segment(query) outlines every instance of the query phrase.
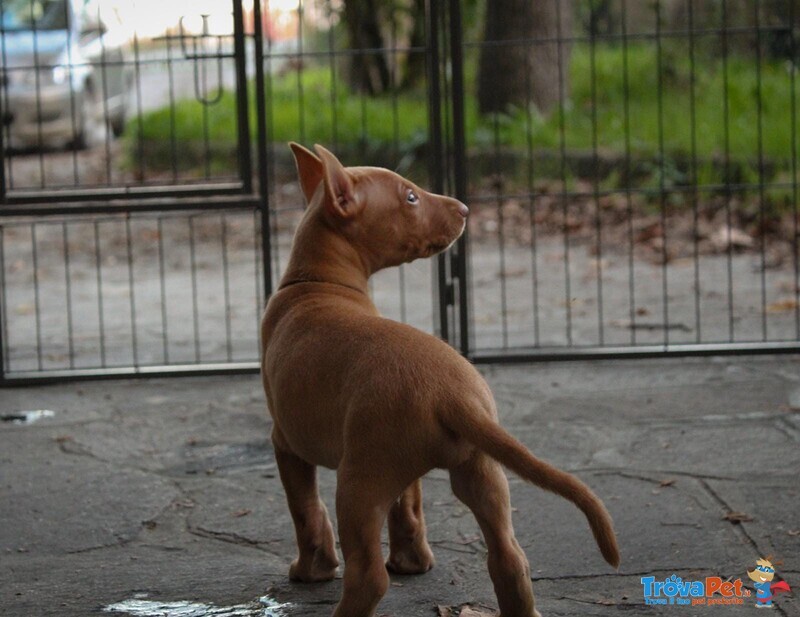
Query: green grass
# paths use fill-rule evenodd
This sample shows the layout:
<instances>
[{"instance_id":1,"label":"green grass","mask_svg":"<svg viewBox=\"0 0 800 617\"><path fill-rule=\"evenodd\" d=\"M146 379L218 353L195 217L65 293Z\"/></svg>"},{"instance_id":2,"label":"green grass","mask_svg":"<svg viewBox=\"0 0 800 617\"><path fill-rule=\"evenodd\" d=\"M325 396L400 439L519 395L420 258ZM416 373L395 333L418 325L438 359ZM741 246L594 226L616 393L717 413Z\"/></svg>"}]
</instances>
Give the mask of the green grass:
<instances>
[{"instance_id":1,"label":"green grass","mask_svg":"<svg viewBox=\"0 0 800 617\"><path fill-rule=\"evenodd\" d=\"M662 75L659 86L658 55L654 46L637 46L627 49L627 84L624 69L626 56L621 47L598 47L594 53L596 103L595 108L598 147L604 151L624 153L626 148L625 90L628 92L628 139L632 153L656 155L663 149L665 153L692 156L692 114L691 69L688 57L666 52L662 57ZM732 56L728 59L726 88L724 67L720 59L705 58L696 62L694 92L695 152L699 159L723 158L726 150L726 139L724 103L727 89L728 117L728 151L733 159L757 158L759 150L758 104L759 98L758 77L754 60ZM760 97L762 113L761 140L763 156L785 162L791 160L791 84L789 72L784 64L770 63L761 65ZM571 69L572 94L564 114L566 148L584 149L593 147L592 53L586 45L573 51ZM556 148L560 146L559 116L557 112L545 119L534 111L529 122L525 110L516 110L501 125L501 143L522 145L526 128L530 126L535 147ZM487 128L473 113L470 118L470 130L479 132ZM662 102L659 107L659 88Z\"/></svg>"},{"instance_id":2,"label":"green grass","mask_svg":"<svg viewBox=\"0 0 800 617\"><path fill-rule=\"evenodd\" d=\"M480 117L473 95L465 100L467 140L472 149L490 154L495 145L526 150L529 139L536 150L558 150L563 146L568 151L592 151L595 141L600 155L624 159L628 151L633 161L641 163L638 184L682 184L689 181L695 159L697 180L706 184L758 181L758 156L766 161L766 179L782 177L791 169L792 150L790 73L785 63L763 63L759 80L754 59L731 56L727 62L727 87L722 59L706 54L697 58L694 79L694 142L692 127L691 69L687 48L664 46L659 81L659 57L654 45L629 45L626 55L620 46L598 46L593 54L589 45L575 46L571 57L571 94L562 114L558 110L545 117L534 109L517 108L497 117ZM427 138L427 101L423 89L372 98L351 92L341 79L333 82L329 67L308 67L299 74L295 72L272 78L270 105L270 140L280 142L291 140L336 144L341 148L381 149L404 152L424 143ZM219 104L207 108L205 121L202 106L193 100L180 101L172 114L168 108L149 113L129 127L126 145L134 163L142 152L149 168L172 168L172 125L181 169L207 165L215 169L234 168L236 145L235 97L226 92ZM473 92L475 61L468 63L467 89ZM666 160L663 179L658 162L662 152ZM603 182L614 184L621 175L612 173ZM726 92L728 112L727 133L724 120ZM726 154L730 164L724 177ZM758 116L759 99L762 113L760 126ZM211 152L206 159L206 138ZM626 87L628 112L625 117Z\"/></svg>"}]
</instances>

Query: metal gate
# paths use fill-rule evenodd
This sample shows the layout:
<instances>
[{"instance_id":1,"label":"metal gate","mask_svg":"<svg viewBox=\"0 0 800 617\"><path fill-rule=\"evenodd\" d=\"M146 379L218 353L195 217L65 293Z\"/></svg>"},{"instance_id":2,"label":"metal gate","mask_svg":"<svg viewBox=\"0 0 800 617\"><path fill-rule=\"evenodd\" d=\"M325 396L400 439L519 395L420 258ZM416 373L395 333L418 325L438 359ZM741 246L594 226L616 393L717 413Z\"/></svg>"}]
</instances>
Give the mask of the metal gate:
<instances>
[{"instance_id":1,"label":"metal gate","mask_svg":"<svg viewBox=\"0 0 800 617\"><path fill-rule=\"evenodd\" d=\"M0 384L46 379L257 371L258 321L265 300L282 270L302 204L285 141L326 144L347 164L381 164L468 203L472 212L467 233L448 254L375 275L371 292L383 314L440 335L475 361L800 351L795 15L776 16L754 1L745 14L723 2L718 11L704 12L693 3L552 2L549 30L521 36L480 30L498 3L461 4L458 0L414 0L376 9L382 25L371 33L348 30L346 9L324 1L298 0L296 4L238 0L223 14L155 16L120 3L2 0L2 162L0 179ZM522 75L522 99L502 109L479 110L475 89L499 53L533 63L550 56L558 86L546 112L531 64ZM705 100L712 89L724 104L714 113Z\"/></svg>"},{"instance_id":2,"label":"metal gate","mask_svg":"<svg viewBox=\"0 0 800 617\"><path fill-rule=\"evenodd\" d=\"M257 365L256 327L266 291L271 288L270 243L267 191L266 129L263 64L253 60L264 55L260 4L245 10L241 0L234 0L226 15L176 15L169 27L152 26L153 6L89 1L11 2L0 2L2 15L2 164L0 179L0 382L15 383L41 379L194 373L221 370L253 370Z\"/></svg>"}]
</instances>

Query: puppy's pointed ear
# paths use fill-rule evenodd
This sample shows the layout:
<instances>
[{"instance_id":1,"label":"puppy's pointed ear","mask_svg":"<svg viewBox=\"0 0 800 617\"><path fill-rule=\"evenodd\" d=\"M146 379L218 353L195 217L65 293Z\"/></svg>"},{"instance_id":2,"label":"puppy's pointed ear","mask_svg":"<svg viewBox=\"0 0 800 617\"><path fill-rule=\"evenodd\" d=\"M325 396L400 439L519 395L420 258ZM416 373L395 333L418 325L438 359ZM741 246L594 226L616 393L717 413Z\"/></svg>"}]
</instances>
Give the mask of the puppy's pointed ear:
<instances>
[{"instance_id":1,"label":"puppy's pointed ear","mask_svg":"<svg viewBox=\"0 0 800 617\"><path fill-rule=\"evenodd\" d=\"M337 158L321 145L315 144L314 148L322 161L326 195L325 203L326 207L332 215L345 219L350 218L356 214L359 204L355 193L353 180L351 176Z\"/></svg>"},{"instance_id":2,"label":"puppy's pointed ear","mask_svg":"<svg viewBox=\"0 0 800 617\"><path fill-rule=\"evenodd\" d=\"M308 204L311 200L316 190L323 178L323 166L321 161L314 153L302 146L294 142L290 142L289 145L293 153L300 182L301 188Z\"/></svg>"}]
</instances>

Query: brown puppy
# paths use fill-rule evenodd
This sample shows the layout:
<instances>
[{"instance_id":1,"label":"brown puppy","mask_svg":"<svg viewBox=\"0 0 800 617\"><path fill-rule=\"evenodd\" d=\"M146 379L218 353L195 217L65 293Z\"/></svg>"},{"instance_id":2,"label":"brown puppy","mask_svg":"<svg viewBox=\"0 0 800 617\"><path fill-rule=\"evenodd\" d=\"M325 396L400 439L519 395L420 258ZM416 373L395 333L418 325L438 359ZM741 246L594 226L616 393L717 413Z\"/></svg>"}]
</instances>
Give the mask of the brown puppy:
<instances>
[{"instance_id":1,"label":"brown puppy","mask_svg":"<svg viewBox=\"0 0 800 617\"><path fill-rule=\"evenodd\" d=\"M470 363L443 341L413 328L381 317L368 296L368 277L377 270L441 252L459 237L465 226L467 207L455 199L428 193L389 170L369 167L346 168L326 149L315 145L318 157L298 144L291 144L308 206L296 233L288 267L277 292L271 297L262 321L262 377L274 425L272 436L277 462L296 530L299 556L291 565L289 577L302 582L333 579L338 563L331 524L317 492L315 466L338 469L336 503L341 547L345 563L343 593L333 617L370 617L390 584L386 568L401 573L425 573L433 564L422 512L420 478L433 468L448 468L454 493L473 511L486 539L489 571L503 617L534 617L535 611L528 563L512 530L508 483L499 462L530 482L570 499L585 513L604 558L616 568L619 557L611 520L601 501L577 478L538 459L498 425L495 403L486 382ZM385 566L381 552L380 533L388 516L391 553Z\"/></svg>"}]
</instances>

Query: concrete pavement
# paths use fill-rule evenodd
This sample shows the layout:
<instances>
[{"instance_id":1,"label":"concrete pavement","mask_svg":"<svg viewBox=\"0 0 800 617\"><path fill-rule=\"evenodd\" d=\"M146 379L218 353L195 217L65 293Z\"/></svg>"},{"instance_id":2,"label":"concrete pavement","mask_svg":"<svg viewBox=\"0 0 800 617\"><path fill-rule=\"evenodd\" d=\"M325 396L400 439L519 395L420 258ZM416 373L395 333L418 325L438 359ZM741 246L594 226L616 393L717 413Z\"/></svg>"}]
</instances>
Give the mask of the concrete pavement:
<instances>
[{"instance_id":1,"label":"concrete pavement","mask_svg":"<svg viewBox=\"0 0 800 617\"><path fill-rule=\"evenodd\" d=\"M340 591L342 580L311 586L289 583L286 571L295 554L293 532L268 437L270 424L257 376L98 382L0 390L0 615L14 617L98 615L114 606L120 615L328 616ZM688 582L715 576L751 584L746 574L758 557L774 556L778 572L796 591L800 586L800 357L785 356L539 364L482 368L496 395L503 424L539 456L580 475L605 501L615 521L622 551L621 571L613 572L600 557L583 516L571 504L511 477L516 534L530 561L539 610L545 615L687 614L717 615L755 611L753 598L745 597L743 606L645 606L641 579L652 575L659 582L674 574ZM485 549L473 518L451 493L446 474L436 470L424 482L426 517L437 566L423 577L396 577L377 614L399 617L435 616L438 606L496 605L485 565ZM320 474L321 493L333 514L334 473L323 470ZM781 594L776 615L800 615L800 603L793 595ZM56 413L27 425L12 422L20 411L48 409Z\"/></svg>"}]
</instances>

